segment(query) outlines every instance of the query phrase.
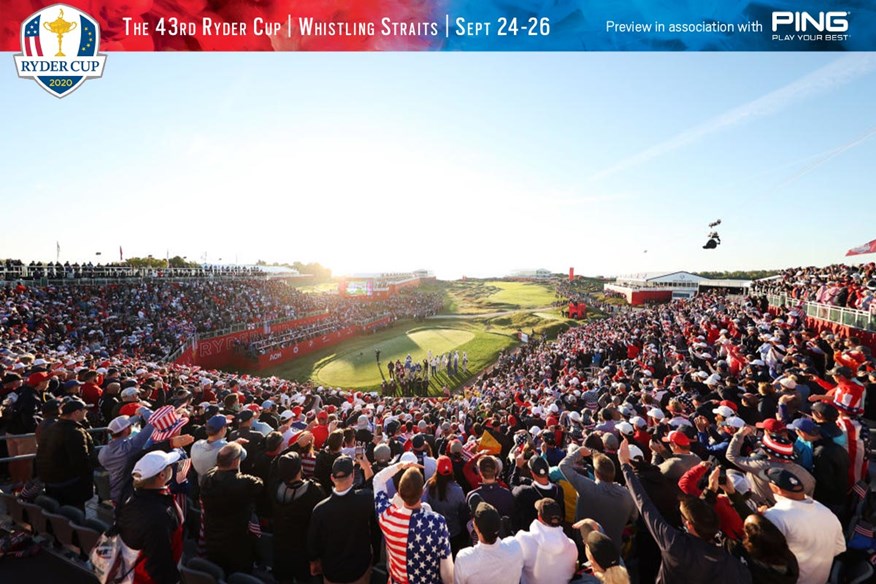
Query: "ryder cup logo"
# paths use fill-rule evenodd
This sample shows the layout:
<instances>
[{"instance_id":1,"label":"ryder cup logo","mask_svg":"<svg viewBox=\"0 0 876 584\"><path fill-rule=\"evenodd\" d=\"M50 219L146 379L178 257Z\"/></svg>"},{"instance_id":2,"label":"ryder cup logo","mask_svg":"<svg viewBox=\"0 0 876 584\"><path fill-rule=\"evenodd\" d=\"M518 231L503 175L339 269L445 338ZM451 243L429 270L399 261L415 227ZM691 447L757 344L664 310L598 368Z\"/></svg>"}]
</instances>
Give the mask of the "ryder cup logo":
<instances>
[{"instance_id":1,"label":"ryder cup logo","mask_svg":"<svg viewBox=\"0 0 876 584\"><path fill-rule=\"evenodd\" d=\"M27 18L22 25L21 34L22 54L14 56L18 77L34 79L43 89L60 98L70 94L88 79L102 76L106 57L98 54L100 31L98 23L86 13L66 5L56 4L39 11Z\"/></svg>"}]
</instances>

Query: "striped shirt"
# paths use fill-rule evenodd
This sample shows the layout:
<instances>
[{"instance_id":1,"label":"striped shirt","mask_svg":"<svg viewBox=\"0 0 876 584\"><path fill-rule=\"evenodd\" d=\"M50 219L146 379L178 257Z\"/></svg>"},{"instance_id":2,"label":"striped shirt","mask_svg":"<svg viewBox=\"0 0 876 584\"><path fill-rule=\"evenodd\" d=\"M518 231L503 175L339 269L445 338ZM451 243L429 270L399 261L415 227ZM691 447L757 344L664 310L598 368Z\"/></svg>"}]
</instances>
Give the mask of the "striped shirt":
<instances>
[{"instance_id":1,"label":"striped shirt","mask_svg":"<svg viewBox=\"0 0 876 584\"><path fill-rule=\"evenodd\" d=\"M386 541L390 584L441 584L440 561L451 556L450 538L445 518L439 514L435 513L426 505L414 510L407 509L397 496L391 501L385 490L388 482L398 469L398 464L394 464L378 473L374 478L375 503L380 527Z\"/></svg>"}]
</instances>

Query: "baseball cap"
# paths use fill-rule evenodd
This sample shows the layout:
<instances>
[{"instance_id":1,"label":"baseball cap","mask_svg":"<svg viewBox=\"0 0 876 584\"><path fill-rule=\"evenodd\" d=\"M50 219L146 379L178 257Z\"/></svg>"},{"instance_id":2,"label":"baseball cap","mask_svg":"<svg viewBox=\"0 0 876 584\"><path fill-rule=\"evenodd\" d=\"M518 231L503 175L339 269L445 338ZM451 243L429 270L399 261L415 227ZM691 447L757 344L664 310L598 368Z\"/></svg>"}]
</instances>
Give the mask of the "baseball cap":
<instances>
[{"instance_id":1,"label":"baseball cap","mask_svg":"<svg viewBox=\"0 0 876 584\"><path fill-rule=\"evenodd\" d=\"M632 425L628 422L619 422L615 427L619 433L625 435L632 434L634 430Z\"/></svg>"},{"instance_id":2,"label":"baseball cap","mask_svg":"<svg viewBox=\"0 0 876 584\"><path fill-rule=\"evenodd\" d=\"M177 462L180 458L180 453L174 450L168 453L161 451L153 451L146 454L136 463L131 476L136 480L142 480L151 478L157 475L169 465Z\"/></svg>"},{"instance_id":3,"label":"baseball cap","mask_svg":"<svg viewBox=\"0 0 876 584\"><path fill-rule=\"evenodd\" d=\"M598 531L591 531L586 540L585 544L592 557L595 561L603 570L607 570L612 567L620 565L621 560L617 548L611 538L604 534Z\"/></svg>"},{"instance_id":4,"label":"baseball cap","mask_svg":"<svg viewBox=\"0 0 876 584\"><path fill-rule=\"evenodd\" d=\"M647 416L651 417L658 421L665 418L665 414L661 409L657 408L653 408L647 412Z\"/></svg>"},{"instance_id":5,"label":"baseball cap","mask_svg":"<svg viewBox=\"0 0 876 584\"><path fill-rule=\"evenodd\" d=\"M131 397L135 397L139 395L139 391L138 391L137 387L129 387L121 391L120 396L123 398Z\"/></svg>"},{"instance_id":6,"label":"baseball cap","mask_svg":"<svg viewBox=\"0 0 876 584\"><path fill-rule=\"evenodd\" d=\"M247 409L241 410L243 411L238 412L236 416L236 420L238 423L242 422L246 422L252 420L254 416L254 411Z\"/></svg>"},{"instance_id":7,"label":"baseball cap","mask_svg":"<svg viewBox=\"0 0 876 584\"><path fill-rule=\"evenodd\" d=\"M415 450L422 450L425 446L426 441L424 434L416 434L411 441L412 448Z\"/></svg>"},{"instance_id":8,"label":"baseball cap","mask_svg":"<svg viewBox=\"0 0 876 584\"><path fill-rule=\"evenodd\" d=\"M666 437L662 438L664 442L670 442L675 444L681 447L690 447L690 440L687 435L680 431L671 431Z\"/></svg>"},{"instance_id":9,"label":"baseball cap","mask_svg":"<svg viewBox=\"0 0 876 584\"><path fill-rule=\"evenodd\" d=\"M36 373L32 373L28 378L28 386L34 387L44 382L50 378L49 374L44 372L38 372Z\"/></svg>"},{"instance_id":10,"label":"baseball cap","mask_svg":"<svg viewBox=\"0 0 876 584\"><path fill-rule=\"evenodd\" d=\"M297 452L289 452L277 458L277 475L279 479L285 482L289 482L296 477L302 468L301 459Z\"/></svg>"},{"instance_id":11,"label":"baseball cap","mask_svg":"<svg viewBox=\"0 0 876 584\"><path fill-rule=\"evenodd\" d=\"M722 405L712 410L712 413L719 415L725 418L729 418L733 416L735 412L727 406Z\"/></svg>"},{"instance_id":12,"label":"baseball cap","mask_svg":"<svg viewBox=\"0 0 876 584\"><path fill-rule=\"evenodd\" d=\"M294 415L292 411L287 409L283 411L280 415L280 420L284 421L284 422L289 420L289 419L293 418Z\"/></svg>"},{"instance_id":13,"label":"baseball cap","mask_svg":"<svg viewBox=\"0 0 876 584\"><path fill-rule=\"evenodd\" d=\"M722 423L722 425L727 426L734 427L732 428L740 429L745 426L745 421L737 416L732 416L725 419Z\"/></svg>"},{"instance_id":14,"label":"baseball cap","mask_svg":"<svg viewBox=\"0 0 876 584\"><path fill-rule=\"evenodd\" d=\"M546 477L549 475L549 466L546 460L538 456L532 456L528 462L528 466L533 476Z\"/></svg>"},{"instance_id":15,"label":"baseball cap","mask_svg":"<svg viewBox=\"0 0 876 584\"><path fill-rule=\"evenodd\" d=\"M801 431L810 435L820 435L821 432L819 426L809 418L803 417L794 421L787 426L790 429Z\"/></svg>"},{"instance_id":16,"label":"baseball cap","mask_svg":"<svg viewBox=\"0 0 876 584\"><path fill-rule=\"evenodd\" d=\"M634 444L630 444L629 447L630 458L634 460L644 460L644 454L640 447Z\"/></svg>"},{"instance_id":17,"label":"baseball cap","mask_svg":"<svg viewBox=\"0 0 876 584\"><path fill-rule=\"evenodd\" d=\"M331 476L338 479L347 477L353 473L354 467L353 459L345 454L335 459L332 466Z\"/></svg>"},{"instance_id":18,"label":"baseball cap","mask_svg":"<svg viewBox=\"0 0 876 584\"><path fill-rule=\"evenodd\" d=\"M495 507L485 502L480 502L477 506L474 515L474 522L480 532L487 538L491 539L497 536L501 529L501 517Z\"/></svg>"},{"instance_id":19,"label":"baseball cap","mask_svg":"<svg viewBox=\"0 0 876 584\"><path fill-rule=\"evenodd\" d=\"M266 400L261 404L261 408L264 410L274 407L275 403L271 400Z\"/></svg>"},{"instance_id":20,"label":"baseball cap","mask_svg":"<svg viewBox=\"0 0 876 584\"><path fill-rule=\"evenodd\" d=\"M218 433L221 429L227 426L227 418L223 415L216 415L208 419L206 423L206 427L208 434L214 434Z\"/></svg>"},{"instance_id":21,"label":"baseball cap","mask_svg":"<svg viewBox=\"0 0 876 584\"><path fill-rule=\"evenodd\" d=\"M132 424L130 416L123 415L115 418L109 423L108 428L112 434L117 434L121 432L127 428Z\"/></svg>"},{"instance_id":22,"label":"baseball cap","mask_svg":"<svg viewBox=\"0 0 876 584\"><path fill-rule=\"evenodd\" d=\"M452 463L449 457L443 455L438 457L437 462L437 474L445 476L453 474L453 468Z\"/></svg>"},{"instance_id":23,"label":"baseball cap","mask_svg":"<svg viewBox=\"0 0 876 584\"><path fill-rule=\"evenodd\" d=\"M783 490L795 493L800 493L804 492L804 486L801 480L792 472L784 468L775 466L767 469L762 472L761 476L769 482Z\"/></svg>"},{"instance_id":24,"label":"baseball cap","mask_svg":"<svg viewBox=\"0 0 876 584\"><path fill-rule=\"evenodd\" d=\"M562 520L562 513L560 507L554 499L550 498L544 498L537 501L535 505L539 517L548 525L556 527L560 525Z\"/></svg>"},{"instance_id":25,"label":"baseball cap","mask_svg":"<svg viewBox=\"0 0 876 584\"><path fill-rule=\"evenodd\" d=\"M640 428L643 428L647 426L647 422L644 418L637 416L635 416L630 419L630 423Z\"/></svg>"},{"instance_id":26,"label":"baseball cap","mask_svg":"<svg viewBox=\"0 0 876 584\"><path fill-rule=\"evenodd\" d=\"M771 418L761 422L756 423L756 427L767 431L771 433L778 433L782 432L786 430L786 425L777 419Z\"/></svg>"},{"instance_id":27,"label":"baseball cap","mask_svg":"<svg viewBox=\"0 0 876 584\"><path fill-rule=\"evenodd\" d=\"M64 381L63 387L62 385L64 391L66 391L76 387L79 387L83 385L82 383L74 379L75 380L69 380L65 382Z\"/></svg>"},{"instance_id":28,"label":"baseball cap","mask_svg":"<svg viewBox=\"0 0 876 584\"><path fill-rule=\"evenodd\" d=\"M60 411L61 401L57 399L46 400L43 405L41 409L42 415L56 414Z\"/></svg>"},{"instance_id":29,"label":"baseball cap","mask_svg":"<svg viewBox=\"0 0 876 584\"><path fill-rule=\"evenodd\" d=\"M61 414L69 414L86 408L87 407L84 401L77 399L69 399L62 402L61 409Z\"/></svg>"}]
</instances>

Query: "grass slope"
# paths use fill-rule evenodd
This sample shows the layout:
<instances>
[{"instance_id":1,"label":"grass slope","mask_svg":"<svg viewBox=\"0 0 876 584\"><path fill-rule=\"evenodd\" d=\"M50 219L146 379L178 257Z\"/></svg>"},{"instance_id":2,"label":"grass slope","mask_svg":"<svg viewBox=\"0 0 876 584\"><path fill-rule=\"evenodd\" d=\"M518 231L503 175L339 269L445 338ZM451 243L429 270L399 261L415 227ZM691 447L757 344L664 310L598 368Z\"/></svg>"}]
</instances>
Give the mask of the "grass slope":
<instances>
[{"instance_id":1,"label":"grass slope","mask_svg":"<svg viewBox=\"0 0 876 584\"><path fill-rule=\"evenodd\" d=\"M448 312L463 314L480 314L510 310L551 306L558 299L550 285L535 282L489 281L468 280L450 284L447 291L449 298Z\"/></svg>"},{"instance_id":2,"label":"grass slope","mask_svg":"<svg viewBox=\"0 0 876 584\"><path fill-rule=\"evenodd\" d=\"M369 390L378 388L382 380L375 358L375 350L380 348L382 372L386 376L386 364L390 359L403 361L409 352L415 361L422 361L430 350L436 355L451 351L467 352L469 359L469 372L460 371L457 376L450 377L442 372L431 384L432 391L437 393L446 384L452 388L461 385L495 360L499 352L517 342L513 334L503 329L490 332L480 323L456 321L431 321L427 323L403 323L375 334L356 338L337 346L328 348L267 370L261 370L260 375L274 375L286 379L310 380L321 385L346 388Z\"/></svg>"}]
</instances>

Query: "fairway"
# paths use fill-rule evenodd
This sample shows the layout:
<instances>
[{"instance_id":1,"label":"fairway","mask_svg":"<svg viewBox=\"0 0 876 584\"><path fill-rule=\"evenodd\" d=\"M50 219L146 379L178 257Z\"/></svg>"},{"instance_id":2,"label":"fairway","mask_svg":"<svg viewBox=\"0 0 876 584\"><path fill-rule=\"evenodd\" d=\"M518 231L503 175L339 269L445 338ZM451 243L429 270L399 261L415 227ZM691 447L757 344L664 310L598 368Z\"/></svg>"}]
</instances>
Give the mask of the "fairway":
<instances>
[{"instance_id":1,"label":"fairway","mask_svg":"<svg viewBox=\"0 0 876 584\"><path fill-rule=\"evenodd\" d=\"M552 306L557 298L555 292L549 283L508 281L499 280L477 281L454 282L447 291L451 301L449 312L463 314L479 314L529 308L539 308Z\"/></svg>"},{"instance_id":2,"label":"fairway","mask_svg":"<svg viewBox=\"0 0 876 584\"><path fill-rule=\"evenodd\" d=\"M380 349L382 374L387 375L386 365L390 359L404 361L409 352L416 361L422 362L430 349L434 357L451 351L460 351L459 373L452 377L443 372L431 381L431 392L438 393L445 384L455 389L494 361L500 351L517 343L516 335L507 330L486 331L482 323L452 321L446 320L427 324L406 322L374 334L355 338L335 347L331 347L261 372L259 374L297 380L310 380L320 385L353 389L378 389L383 380L377 367L375 350ZM462 369L463 352L467 353L469 360L468 372Z\"/></svg>"},{"instance_id":3,"label":"fairway","mask_svg":"<svg viewBox=\"0 0 876 584\"><path fill-rule=\"evenodd\" d=\"M381 364L386 375L385 365L391 360L405 362L406 355L410 354L415 362L421 362L427 357L429 350L435 356L458 349L475 338L475 334L468 331L446 328L437 328L415 331L399 335L376 344L366 351L353 351L337 356L318 370L317 377L320 382L333 386L368 386L379 385L382 380L376 364L375 351L381 350Z\"/></svg>"},{"instance_id":4,"label":"fairway","mask_svg":"<svg viewBox=\"0 0 876 584\"><path fill-rule=\"evenodd\" d=\"M439 395L444 385L457 389L494 362L500 351L518 344L517 331L554 336L575 322L565 319L553 305L557 297L549 284L537 282L518 282L498 280L469 280L460 282L433 285L436 290L447 291L450 314L418 322L400 322L375 334L363 335L257 373L301 381L309 380L319 385L352 389L370 390L379 389L384 376L388 376L387 365L389 360L405 362L406 355L411 354L413 361L422 363L430 350L435 357L456 350L460 355L459 372L453 376L442 370L430 383L430 392ZM462 369L462 358L464 351L468 357L468 370ZM381 350L381 366L378 370L375 352Z\"/></svg>"}]
</instances>

